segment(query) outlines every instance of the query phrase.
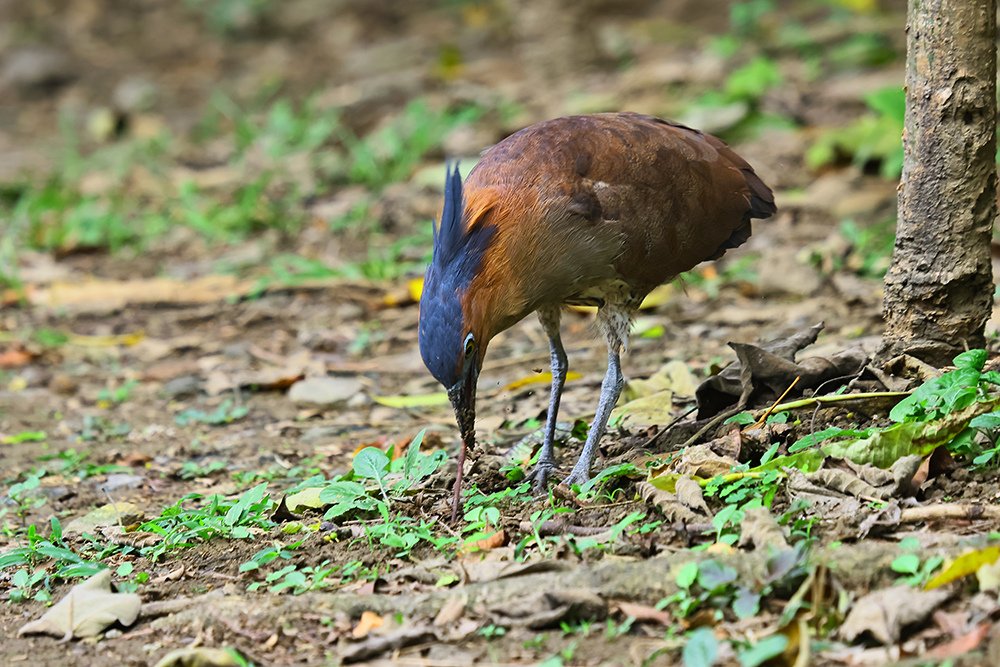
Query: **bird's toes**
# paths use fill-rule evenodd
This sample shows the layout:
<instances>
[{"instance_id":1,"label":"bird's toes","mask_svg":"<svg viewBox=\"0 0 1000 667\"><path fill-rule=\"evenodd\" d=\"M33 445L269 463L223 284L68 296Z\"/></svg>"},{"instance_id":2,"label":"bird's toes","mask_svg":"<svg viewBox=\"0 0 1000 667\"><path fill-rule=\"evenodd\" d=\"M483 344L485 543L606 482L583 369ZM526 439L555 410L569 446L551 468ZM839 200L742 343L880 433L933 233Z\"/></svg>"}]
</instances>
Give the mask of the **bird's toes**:
<instances>
[{"instance_id":1,"label":"bird's toes","mask_svg":"<svg viewBox=\"0 0 1000 667\"><path fill-rule=\"evenodd\" d=\"M590 480L589 471L581 470L574 468L572 472L565 478L563 482L566 486L571 487L575 484L581 486L585 484Z\"/></svg>"},{"instance_id":2,"label":"bird's toes","mask_svg":"<svg viewBox=\"0 0 1000 667\"><path fill-rule=\"evenodd\" d=\"M528 476L528 479L532 482L533 489L536 494L540 494L546 492L548 479L555 470L555 466L553 462L539 461Z\"/></svg>"}]
</instances>

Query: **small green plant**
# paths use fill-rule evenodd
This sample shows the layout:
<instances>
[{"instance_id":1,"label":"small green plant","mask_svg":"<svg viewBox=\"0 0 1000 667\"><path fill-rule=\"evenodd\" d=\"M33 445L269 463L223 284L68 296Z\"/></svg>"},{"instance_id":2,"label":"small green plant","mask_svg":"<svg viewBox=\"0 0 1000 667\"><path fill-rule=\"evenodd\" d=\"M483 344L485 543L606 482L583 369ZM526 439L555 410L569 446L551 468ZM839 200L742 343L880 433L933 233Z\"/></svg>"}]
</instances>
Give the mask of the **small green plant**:
<instances>
[{"instance_id":1,"label":"small green plant","mask_svg":"<svg viewBox=\"0 0 1000 667\"><path fill-rule=\"evenodd\" d=\"M182 411L175 416L175 422L180 426L186 426L194 423L198 423L216 426L229 424L244 418L249 412L249 407L245 405L237 405L230 399L226 399L210 412L194 408L189 408Z\"/></svg>"},{"instance_id":2,"label":"small green plant","mask_svg":"<svg viewBox=\"0 0 1000 667\"><path fill-rule=\"evenodd\" d=\"M117 473L125 473L132 472L132 468L123 465L113 464L98 464L90 461L91 456L90 452L73 449L67 449L54 454L47 454L39 457L39 461L43 462L55 473L68 477L74 476L79 479L85 479L96 476Z\"/></svg>"},{"instance_id":3,"label":"small green plant","mask_svg":"<svg viewBox=\"0 0 1000 667\"><path fill-rule=\"evenodd\" d=\"M852 158L855 166L862 167L869 163L878 163L881 176L894 180L900 177L903 164L902 136L905 110L905 93L901 87L892 86L867 94L865 100L870 112L845 128L832 129L817 140L806 152L806 164L814 170L844 158Z\"/></svg>"},{"instance_id":4,"label":"small green plant","mask_svg":"<svg viewBox=\"0 0 1000 667\"><path fill-rule=\"evenodd\" d=\"M483 113L476 107L468 106L453 110L433 110L424 100L416 100L409 103L400 115L390 123L361 139L345 130L341 130L341 139L347 148L348 158L347 176L349 180L379 190L391 183L402 181L409 177L413 169L428 152L439 145L448 133L457 127L474 122Z\"/></svg>"},{"instance_id":5,"label":"small green plant","mask_svg":"<svg viewBox=\"0 0 1000 667\"><path fill-rule=\"evenodd\" d=\"M116 568L115 573L121 580L117 582L116 587L119 592L135 593L141 585L149 581L149 572L134 572L134 565L130 562L124 562Z\"/></svg>"},{"instance_id":6,"label":"small green plant","mask_svg":"<svg viewBox=\"0 0 1000 667\"><path fill-rule=\"evenodd\" d=\"M220 537L228 539L248 539L255 529L270 528L273 524L269 517L273 504L266 491L266 483L261 483L247 491L234 501L215 494L204 499L200 494L189 494L163 511L159 517L145 522L139 526L139 530L156 534L161 538L156 544L142 549L142 554L154 562L169 551L192 546L196 543ZM186 509L184 503L202 499L206 501L200 508Z\"/></svg>"},{"instance_id":7,"label":"small green plant","mask_svg":"<svg viewBox=\"0 0 1000 667\"><path fill-rule=\"evenodd\" d=\"M919 540L914 537L907 537L900 541L900 549L904 552L893 560L891 564L891 569L901 575L897 581L915 587L923 586L943 563L943 558L939 556L933 556L923 560L917 555L921 548Z\"/></svg>"},{"instance_id":8,"label":"small green plant","mask_svg":"<svg viewBox=\"0 0 1000 667\"><path fill-rule=\"evenodd\" d=\"M968 407L977 401L986 400L1000 387L1000 374L996 371L983 372L987 356L986 350L971 350L954 357L955 370L947 372L922 384L912 394L901 401L890 411L889 416L894 422L931 421Z\"/></svg>"},{"instance_id":9,"label":"small green plant","mask_svg":"<svg viewBox=\"0 0 1000 667\"><path fill-rule=\"evenodd\" d=\"M53 516L50 522L50 534L46 539L34 524L28 526L23 537L23 545L0 553L0 570L11 568L19 568L12 576L12 581L18 589L17 595L11 594L11 600L16 602L31 599L48 602L52 581L90 577L106 567L100 563L86 559L68 547L63 538L61 522Z\"/></svg>"},{"instance_id":10,"label":"small green plant","mask_svg":"<svg viewBox=\"0 0 1000 667\"><path fill-rule=\"evenodd\" d=\"M394 506L442 465L447 457L442 450L425 455L419 451L423 436L422 430L411 441L404 456L392 459L392 449L388 454L374 447L366 447L355 455L351 473L334 478L324 485L318 498L330 506L323 518L333 520L348 516L379 519L365 526L365 533L370 543L377 543L397 550L397 555L404 556L420 543L426 542L436 549L442 549L458 542L459 538L452 536L439 536L432 530L433 522L413 520L394 511Z\"/></svg>"},{"instance_id":11,"label":"small green plant","mask_svg":"<svg viewBox=\"0 0 1000 667\"><path fill-rule=\"evenodd\" d=\"M17 516L22 519L30 512L44 505L46 500L39 490L41 479L47 474L44 468L27 473L24 479L9 486L7 493L7 498L15 504Z\"/></svg>"},{"instance_id":12,"label":"small green plant","mask_svg":"<svg viewBox=\"0 0 1000 667\"><path fill-rule=\"evenodd\" d=\"M106 442L116 440L127 436L131 431L131 427L128 423L122 422L114 422L100 415L84 415L82 428L79 434L79 440L86 442Z\"/></svg>"},{"instance_id":13,"label":"small green plant","mask_svg":"<svg viewBox=\"0 0 1000 667\"><path fill-rule=\"evenodd\" d=\"M324 560L317 566L298 566L294 564L290 564L267 574L263 581L254 582L248 585L247 590L257 590L265 585L269 585L268 590L273 593L290 592L295 595L328 587L334 583L330 578L339 568Z\"/></svg>"},{"instance_id":14,"label":"small green plant","mask_svg":"<svg viewBox=\"0 0 1000 667\"><path fill-rule=\"evenodd\" d=\"M503 626L492 624L488 624L479 629L478 634L488 639L494 639L502 637L508 632Z\"/></svg>"},{"instance_id":15,"label":"small green plant","mask_svg":"<svg viewBox=\"0 0 1000 667\"><path fill-rule=\"evenodd\" d=\"M131 379L114 387L108 387L101 389L98 395L97 400L100 407L106 408L124 403L131 397L134 390L138 384L137 380Z\"/></svg>"},{"instance_id":16,"label":"small green plant","mask_svg":"<svg viewBox=\"0 0 1000 667\"><path fill-rule=\"evenodd\" d=\"M225 470L227 466L225 461L214 460L204 464L199 463L195 461L185 461L182 465L178 475L182 479L188 480L210 476L214 474Z\"/></svg>"}]
</instances>

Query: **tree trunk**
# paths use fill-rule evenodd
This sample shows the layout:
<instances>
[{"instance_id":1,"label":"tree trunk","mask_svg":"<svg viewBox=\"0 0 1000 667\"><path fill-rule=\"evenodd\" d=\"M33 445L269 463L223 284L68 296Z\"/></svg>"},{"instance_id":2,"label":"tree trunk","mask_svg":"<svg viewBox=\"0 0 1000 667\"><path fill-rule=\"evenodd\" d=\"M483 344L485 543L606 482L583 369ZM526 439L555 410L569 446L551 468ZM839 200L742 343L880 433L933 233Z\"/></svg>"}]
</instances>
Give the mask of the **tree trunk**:
<instances>
[{"instance_id":1,"label":"tree trunk","mask_svg":"<svg viewBox=\"0 0 1000 667\"><path fill-rule=\"evenodd\" d=\"M880 356L884 358L905 352L935 365L945 364L962 349L984 347L984 326L992 311L993 289L990 249L992 227L996 212L996 0L908 0L904 166L898 200L897 236L891 266L886 277L883 309L886 324Z\"/></svg>"}]
</instances>

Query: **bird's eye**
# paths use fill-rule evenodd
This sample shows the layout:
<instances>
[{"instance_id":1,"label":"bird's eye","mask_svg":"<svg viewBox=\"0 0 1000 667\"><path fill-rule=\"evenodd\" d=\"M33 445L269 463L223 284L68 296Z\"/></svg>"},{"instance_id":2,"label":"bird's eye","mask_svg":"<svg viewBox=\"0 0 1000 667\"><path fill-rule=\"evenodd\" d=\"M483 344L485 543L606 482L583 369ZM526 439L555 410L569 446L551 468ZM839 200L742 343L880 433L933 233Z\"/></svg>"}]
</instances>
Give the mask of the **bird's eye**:
<instances>
[{"instance_id":1,"label":"bird's eye","mask_svg":"<svg viewBox=\"0 0 1000 667\"><path fill-rule=\"evenodd\" d=\"M476 343L473 335L470 331L465 339L464 346L464 352L466 357L470 357L475 350Z\"/></svg>"}]
</instances>

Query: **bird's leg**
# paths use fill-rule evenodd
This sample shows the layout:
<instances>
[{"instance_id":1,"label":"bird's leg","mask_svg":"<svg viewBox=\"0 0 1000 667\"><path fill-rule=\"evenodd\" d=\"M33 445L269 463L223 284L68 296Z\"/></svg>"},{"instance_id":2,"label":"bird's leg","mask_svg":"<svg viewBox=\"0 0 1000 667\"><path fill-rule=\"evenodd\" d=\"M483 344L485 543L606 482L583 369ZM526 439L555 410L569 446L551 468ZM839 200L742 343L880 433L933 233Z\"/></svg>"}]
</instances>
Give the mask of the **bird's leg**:
<instances>
[{"instance_id":1,"label":"bird's leg","mask_svg":"<svg viewBox=\"0 0 1000 667\"><path fill-rule=\"evenodd\" d=\"M585 443L578 460L570 474L563 482L568 485L577 484L581 485L589 481L591 469L600 440L604 433L611 413L618 400L624 384L620 363L620 354L626 341L631 320L629 313L623 309L604 307L598 313L598 323L607 338L608 348L608 368L602 383L599 403Z\"/></svg>"},{"instance_id":2,"label":"bird's leg","mask_svg":"<svg viewBox=\"0 0 1000 667\"><path fill-rule=\"evenodd\" d=\"M568 359L561 341L559 326L560 314L558 307L540 309L537 316L549 340L551 373L552 377L551 391L543 442L536 465L531 474L536 492L544 492L549 475L556 468L553 452L555 435L559 406L568 368Z\"/></svg>"}]
</instances>

